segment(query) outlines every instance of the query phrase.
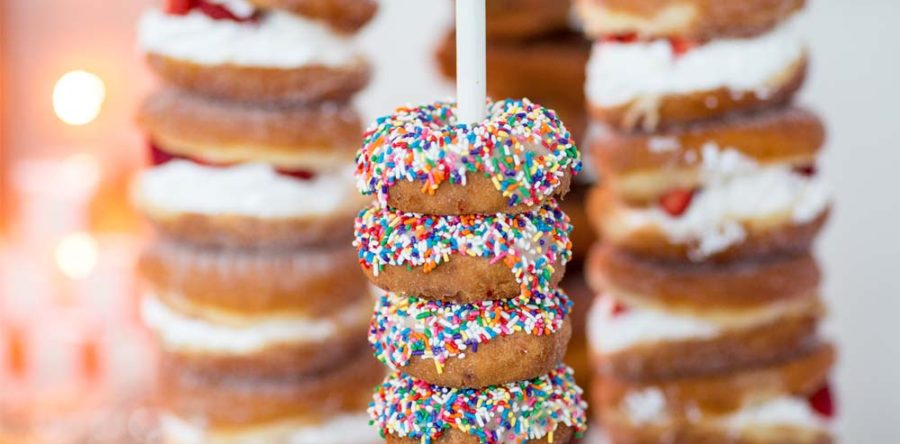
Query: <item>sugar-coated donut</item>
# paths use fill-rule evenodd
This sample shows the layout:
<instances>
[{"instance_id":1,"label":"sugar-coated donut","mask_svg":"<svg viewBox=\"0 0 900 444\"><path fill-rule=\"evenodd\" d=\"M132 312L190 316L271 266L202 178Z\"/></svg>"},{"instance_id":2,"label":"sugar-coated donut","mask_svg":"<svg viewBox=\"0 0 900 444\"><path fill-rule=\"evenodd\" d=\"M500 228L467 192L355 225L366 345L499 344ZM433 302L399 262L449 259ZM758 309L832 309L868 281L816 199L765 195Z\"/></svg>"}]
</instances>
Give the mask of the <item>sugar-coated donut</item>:
<instances>
[{"instance_id":1,"label":"sugar-coated donut","mask_svg":"<svg viewBox=\"0 0 900 444\"><path fill-rule=\"evenodd\" d=\"M344 101L367 85L370 75L370 67L349 37L338 33L326 25L312 19L278 10L270 10L250 20L231 20L209 15L199 9L180 14L151 9L140 19L138 39L151 68L166 82L174 86L205 95L227 99L256 102L295 102Z\"/></svg>"},{"instance_id":2,"label":"sugar-coated donut","mask_svg":"<svg viewBox=\"0 0 900 444\"><path fill-rule=\"evenodd\" d=\"M281 9L316 20L322 20L338 31L347 33L356 32L373 18L378 8L376 0L246 0L259 8L268 9Z\"/></svg>"},{"instance_id":3,"label":"sugar-coated donut","mask_svg":"<svg viewBox=\"0 0 900 444\"><path fill-rule=\"evenodd\" d=\"M747 0L737 1L703 0L575 0L575 7L588 35L595 38L613 35L635 35L654 38L678 38L700 40L735 37L749 37L768 31L804 7L806 0Z\"/></svg>"},{"instance_id":4,"label":"sugar-coated donut","mask_svg":"<svg viewBox=\"0 0 900 444\"><path fill-rule=\"evenodd\" d=\"M547 294L563 275L565 265L571 257L569 234L571 227L567 217L552 199L531 212L512 215L507 214L448 216L408 213L382 208L376 205L362 211L356 219L354 245L359 249L359 262L374 284L386 290L406 295L465 303L529 295L534 292Z\"/></svg>"},{"instance_id":5,"label":"sugar-coated donut","mask_svg":"<svg viewBox=\"0 0 900 444\"><path fill-rule=\"evenodd\" d=\"M534 379L479 389L459 389L436 386L400 373L392 373L377 390L369 411L375 425L389 442L399 443L416 442L428 444L497 444L507 442L534 443L568 443L576 433L580 435L586 428L585 403L581 398L582 391L574 382L571 370L561 365L548 374Z\"/></svg>"},{"instance_id":6,"label":"sugar-coated donut","mask_svg":"<svg viewBox=\"0 0 900 444\"><path fill-rule=\"evenodd\" d=\"M804 83L808 58L805 44L796 23L791 21L761 35L750 38L714 40L687 45L663 39L645 41L608 38L595 43L587 70L586 95L593 117L614 127L628 130L641 129L647 131L704 120L708 120L731 114L760 110L787 103Z\"/></svg>"},{"instance_id":7,"label":"sugar-coated donut","mask_svg":"<svg viewBox=\"0 0 900 444\"><path fill-rule=\"evenodd\" d=\"M332 103L313 105L264 105L212 99L172 88L166 88L149 95L139 110L138 121L142 129L155 146L169 155L180 156L214 164L229 164L249 162L262 162L286 170L301 170L313 172L330 169L352 162L363 129L360 117L352 106Z\"/></svg>"},{"instance_id":8,"label":"sugar-coated donut","mask_svg":"<svg viewBox=\"0 0 900 444\"><path fill-rule=\"evenodd\" d=\"M564 293L558 291L554 294L463 304L434 301L388 293L379 298L369 333L369 341L374 348L376 357L391 368L433 384L446 387L470 387L477 388L535 378L554 369L563 357L571 332L571 326L567 319L571 303Z\"/></svg>"},{"instance_id":9,"label":"sugar-coated donut","mask_svg":"<svg viewBox=\"0 0 900 444\"><path fill-rule=\"evenodd\" d=\"M822 344L788 360L773 364L720 374L665 381L632 381L601 374L595 381L593 407L597 410L605 432L616 442L669 442L679 444L691 444L701 442L769 444L827 444L832 442L831 429L834 407L826 381L834 360L833 346Z\"/></svg>"},{"instance_id":10,"label":"sugar-coated donut","mask_svg":"<svg viewBox=\"0 0 900 444\"><path fill-rule=\"evenodd\" d=\"M457 123L455 104L440 102L431 105L398 108L393 115L380 118L366 133L364 144L357 156L358 188L365 194L375 194L382 205L409 212L445 215L471 214L518 213L529 210L554 195L564 195L568 190L571 179L581 168L580 155L565 127L554 112L528 101L508 99L488 104L486 121L471 125Z\"/></svg>"}]
</instances>

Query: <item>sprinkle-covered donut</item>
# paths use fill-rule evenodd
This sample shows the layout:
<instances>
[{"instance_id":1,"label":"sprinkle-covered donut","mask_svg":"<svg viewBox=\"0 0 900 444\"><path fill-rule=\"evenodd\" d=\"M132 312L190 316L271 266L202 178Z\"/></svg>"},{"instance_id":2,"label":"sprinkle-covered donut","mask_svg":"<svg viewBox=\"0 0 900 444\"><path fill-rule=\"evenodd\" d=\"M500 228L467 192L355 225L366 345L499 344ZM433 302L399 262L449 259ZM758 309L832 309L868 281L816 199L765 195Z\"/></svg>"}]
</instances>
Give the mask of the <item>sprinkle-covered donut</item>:
<instances>
[{"instance_id":1,"label":"sprinkle-covered donut","mask_svg":"<svg viewBox=\"0 0 900 444\"><path fill-rule=\"evenodd\" d=\"M382 205L410 212L449 215L466 214L519 213L539 205L550 196L567 193L572 176L581 170L580 156L570 134L554 112L524 99L516 100L508 99L488 104L487 120L473 125L462 124L457 121L455 104L442 102L424 106L398 108L394 114L380 118L366 133L363 146L357 156L358 188L365 194L375 194Z\"/></svg>"},{"instance_id":2,"label":"sprinkle-covered donut","mask_svg":"<svg viewBox=\"0 0 900 444\"><path fill-rule=\"evenodd\" d=\"M388 291L431 299L450 300L461 303L529 295L534 292L547 294L560 279L571 256L569 234L572 228L568 218L553 199L531 212L513 215L508 214L445 216L401 212L374 205L360 212L356 220L354 245L359 249L359 261L374 284Z\"/></svg>"},{"instance_id":3,"label":"sprinkle-covered donut","mask_svg":"<svg viewBox=\"0 0 900 444\"><path fill-rule=\"evenodd\" d=\"M534 379L480 389L455 389L431 385L423 381L395 372L376 390L375 397L368 411L374 424L390 442L407 442L398 439L414 440L425 444L463 441L452 438L461 434L475 438L480 443L567 442L561 439L553 440L555 434L571 435L572 430L579 434L586 429L586 403L581 399L582 390L576 386L571 369L561 365L548 374Z\"/></svg>"},{"instance_id":4,"label":"sprinkle-covered donut","mask_svg":"<svg viewBox=\"0 0 900 444\"><path fill-rule=\"evenodd\" d=\"M386 293L379 298L369 332L369 341L373 346L377 358L390 367L433 384L450 387L481 387L534 378L544 374L555 368L564 354L572 331L566 319L572 304L564 293L558 290L550 295L536 294L529 298L516 298L467 304L457 304Z\"/></svg>"}]
</instances>

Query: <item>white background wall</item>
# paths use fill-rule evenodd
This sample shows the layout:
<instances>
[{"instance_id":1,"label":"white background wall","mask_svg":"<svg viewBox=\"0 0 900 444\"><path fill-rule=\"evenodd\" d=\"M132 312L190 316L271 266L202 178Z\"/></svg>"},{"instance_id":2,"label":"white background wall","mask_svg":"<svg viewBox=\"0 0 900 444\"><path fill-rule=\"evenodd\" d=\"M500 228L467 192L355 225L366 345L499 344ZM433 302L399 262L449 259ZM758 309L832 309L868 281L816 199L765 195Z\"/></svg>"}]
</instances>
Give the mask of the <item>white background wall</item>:
<instances>
[{"instance_id":1,"label":"white background wall","mask_svg":"<svg viewBox=\"0 0 900 444\"><path fill-rule=\"evenodd\" d=\"M819 249L827 270L826 296L832 308L832 323L827 330L840 344L840 363L836 372L843 443L900 443L900 239L900 73L900 3L896 0L812 0L805 22L814 57L813 71L800 100L823 114L829 125L829 145L824 161L824 172L836 189L837 208ZM450 0L383 0L381 15L363 36L364 43L377 61L379 70L374 86L359 102L369 115L385 114L398 104L444 98L453 91L437 79L432 61L432 50L450 22Z\"/></svg>"}]
</instances>

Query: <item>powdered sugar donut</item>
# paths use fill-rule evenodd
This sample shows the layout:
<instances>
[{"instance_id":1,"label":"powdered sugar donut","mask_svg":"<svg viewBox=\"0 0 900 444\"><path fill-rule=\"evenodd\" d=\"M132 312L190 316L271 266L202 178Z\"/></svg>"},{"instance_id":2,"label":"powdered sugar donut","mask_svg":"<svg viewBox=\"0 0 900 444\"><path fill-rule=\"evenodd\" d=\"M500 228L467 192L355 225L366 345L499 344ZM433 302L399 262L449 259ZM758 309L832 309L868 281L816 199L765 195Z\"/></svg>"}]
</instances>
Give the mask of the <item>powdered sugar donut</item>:
<instances>
[{"instance_id":1,"label":"powdered sugar donut","mask_svg":"<svg viewBox=\"0 0 900 444\"><path fill-rule=\"evenodd\" d=\"M552 294L464 304L433 301L388 293L379 298L369 333L369 341L374 347L376 357L391 368L433 384L448 387L482 387L535 378L552 370L563 357L571 332L571 325L567 317L572 304L564 293L558 291Z\"/></svg>"},{"instance_id":2,"label":"powdered sugar donut","mask_svg":"<svg viewBox=\"0 0 900 444\"><path fill-rule=\"evenodd\" d=\"M581 398L582 390L576 386L570 369L561 365L546 375L530 380L479 389L458 389L436 386L400 373L391 374L376 391L374 403L368 409L374 423L389 443L464 444L498 444L508 442L531 443L567 443L586 429L586 404Z\"/></svg>"},{"instance_id":3,"label":"powdered sugar donut","mask_svg":"<svg viewBox=\"0 0 900 444\"><path fill-rule=\"evenodd\" d=\"M486 121L472 125L458 124L454 104L440 102L427 106L398 108L393 115L380 118L366 133L364 144L357 156L358 188L365 194L375 194L382 205L409 212L441 215L519 213L535 207L550 197L564 195L568 190L572 176L581 169L580 156L569 133L554 112L528 101L509 99L488 104Z\"/></svg>"},{"instance_id":4,"label":"powdered sugar donut","mask_svg":"<svg viewBox=\"0 0 900 444\"><path fill-rule=\"evenodd\" d=\"M425 298L467 303L488 299L499 299L529 295L534 292L548 294L563 276L565 265L571 257L569 234L571 227L567 217L552 199L532 212L511 215L507 214L452 216L439 216L396 211L375 205L362 211L356 220L354 245L359 249L359 259L363 269L375 285L388 291Z\"/></svg>"}]
</instances>

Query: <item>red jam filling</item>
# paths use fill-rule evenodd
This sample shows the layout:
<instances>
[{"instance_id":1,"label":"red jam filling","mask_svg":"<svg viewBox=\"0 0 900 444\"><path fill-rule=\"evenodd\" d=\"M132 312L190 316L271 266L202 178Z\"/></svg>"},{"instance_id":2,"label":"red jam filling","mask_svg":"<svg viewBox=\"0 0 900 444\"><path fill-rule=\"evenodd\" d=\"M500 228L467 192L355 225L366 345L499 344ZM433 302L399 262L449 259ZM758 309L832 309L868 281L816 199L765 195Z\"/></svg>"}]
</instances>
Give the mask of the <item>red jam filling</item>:
<instances>
[{"instance_id":1,"label":"red jam filling","mask_svg":"<svg viewBox=\"0 0 900 444\"><path fill-rule=\"evenodd\" d=\"M248 17L240 17L235 14L226 7L220 4L210 2L206 0L168 0L165 9L166 13L174 15L186 15L192 10L196 9L214 20L229 20L239 22L250 22L258 19L258 12Z\"/></svg>"},{"instance_id":2,"label":"red jam filling","mask_svg":"<svg viewBox=\"0 0 900 444\"><path fill-rule=\"evenodd\" d=\"M168 153L158 147L154 143L149 143L149 153L150 161L152 166L159 166L174 160L185 160L197 164L210 167L228 167L234 165L226 163L215 163L200 159ZM313 172L305 170L290 170L277 168L276 172L281 175L294 179L303 181L312 179L316 176Z\"/></svg>"},{"instance_id":3,"label":"red jam filling","mask_svg":"<svg viewBox=\"0 0 900 444\"><path fill-rule=\"evenodd\" d=\"M659 205L670 215L674 217L678 217L684 214L690 205L696 192L694 189L677 189L669 192L662 196L659 201Z\"/></svg>"},{"instance_id":4,"label":"red jam filling","mask_svg":"<svg viewBox=\"0 0 900 444\"><path fill-rule=\"evenodd\" d=\"M813 177L818 173L816 165L806 165L804 166L798 166L793 168L793 171L798 174L808 177Z\"/></svg>"},{"instance_id":5,"label":"red jam filling","mask_svg":"<svg viewBox=\"0 0 900 444\"><path fill-rule=\"evenodd\" d=\"M597 303L602 304L602 308L609 316L614 318L626 313L630 310L623 304L614 298L606 294L599 294Z\"/></svg>"},{"instance_id":6,"label":"red jam filling","mask_svg":"<svg viewBox=\"0 0 900 444\"><path fill-rule=\"evenodd\" d=\"M678 37L671 37L666 39L669 43L676 57L682 56L691 50L701 45L701 42L694 40ZM602 41L628 44L642 41L642 38L636 33L630 33L628 34L624 34L606 37L602 39Z\"/></svg>"},{"instance_id":7,"label":"red jam filling","mask_svg":"<svg viewBox=\"0 0 900 444\"><path fill-rule=\"evenodd\" d=\"M835 415L835 407L829 384L826 384L808 398L809 405L814 411L825 418L832 419Z\"/></svg>"}]
</instances>

